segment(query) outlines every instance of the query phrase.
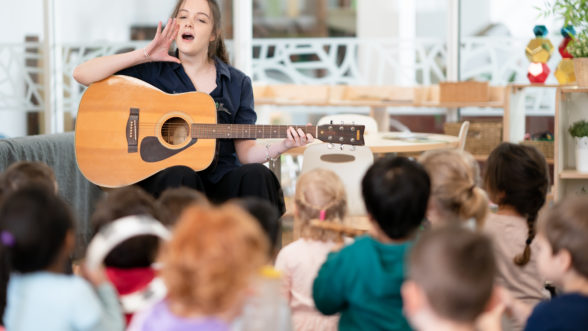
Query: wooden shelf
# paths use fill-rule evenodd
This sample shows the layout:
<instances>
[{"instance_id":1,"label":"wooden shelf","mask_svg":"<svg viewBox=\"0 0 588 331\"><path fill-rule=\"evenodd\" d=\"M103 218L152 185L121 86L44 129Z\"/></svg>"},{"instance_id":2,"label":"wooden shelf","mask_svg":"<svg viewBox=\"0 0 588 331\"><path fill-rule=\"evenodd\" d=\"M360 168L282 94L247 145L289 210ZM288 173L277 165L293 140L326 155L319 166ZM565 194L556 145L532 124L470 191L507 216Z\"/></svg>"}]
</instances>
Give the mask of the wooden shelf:
<instances>
[{"instance_id":1,"label":"wooden shelf","mask_svg":"<svg viewBox=\"0 0 588 331\"><path fill-rule=\"evenodd\" d=\"M415 107L427 107L450 108L457 108L472 107L476 107L485 108L483 107L492 108L504 108L504 102L497 101L479 102L444 102L432 101L430 102L426 101L424 102L417 102L412 105Z\"/></svg>"},{"instance_id":2,"label":"wooden shelf","mask_svg":"<svg viewBox=\"0 0 588 331\"><path fill-rule=\"evenodd\" d=\"M530 83L528 84L510 84L508 85L515 89L532 88L550 88L569 87L573 87L576 85L570 84L563 84L565 85L557 84L544 84L534 83Z\"/></svg>"},{"instance_id":3,"label":"wooden shelf","mask_svg":"<svg viewBox=\"0 0 588 331\"><path fill-rule=\"evenodd\" d=\"M588 87L569 86L567 86L561 88L562 93L587 93L588 91Z\"/></svg>"},{"instance_id":4,"label":"wooden shelf","mask_svg":"<svg viewBox=\"0 0 588 331\"><path fill-rule=\"evenodd\" d=\"M559 173L559 178L564 179L588 179L588 173L581 173L574 169L566 169Z\"/></svg>"}]
</instances>

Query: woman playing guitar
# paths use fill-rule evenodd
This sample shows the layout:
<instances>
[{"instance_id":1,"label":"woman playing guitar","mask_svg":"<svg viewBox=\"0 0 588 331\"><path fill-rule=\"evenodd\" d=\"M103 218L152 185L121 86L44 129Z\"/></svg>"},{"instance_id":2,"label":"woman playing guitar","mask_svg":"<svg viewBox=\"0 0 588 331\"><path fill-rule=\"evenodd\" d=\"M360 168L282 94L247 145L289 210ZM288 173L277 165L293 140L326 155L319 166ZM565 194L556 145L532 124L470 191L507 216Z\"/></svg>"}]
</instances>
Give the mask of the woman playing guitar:
<instances>
[{"instance_id":1,"label":"woman playing guitar","mask_svg":"<svg viewBox=\"0 0 588 331\"><path fill-rule=\"evenodd\" d=\"M164 92L172 94L196 91L207 93L214 99L217 110L217 122L221 124L255 124L256 118L251 81L248 76L228 64L228 58L221 34L221 16L219 6L215 0L179 0L163 31L160 21L154 39L144 48L126 53L96 58L81 64L74 70L74 79L86 86L115 74L126 75L141 79ZM196 172L186 166L174 166L161 171L137 183L156 197L168 187L189 186L205 193L213 201L219 202L238 196L258 196L272 202L282 214L285 209L280 184L271 171L261 164L270 160L291 148L312 142L314 136L301 130L288 127L286 138L282 142L263 146L250 139L218 139L214 160L206 170ZM173 57L168 54L169 48L175 40L177 48ZM181 132L170 132L170 140L186 134Z\"/></svg>"}]
</instances>

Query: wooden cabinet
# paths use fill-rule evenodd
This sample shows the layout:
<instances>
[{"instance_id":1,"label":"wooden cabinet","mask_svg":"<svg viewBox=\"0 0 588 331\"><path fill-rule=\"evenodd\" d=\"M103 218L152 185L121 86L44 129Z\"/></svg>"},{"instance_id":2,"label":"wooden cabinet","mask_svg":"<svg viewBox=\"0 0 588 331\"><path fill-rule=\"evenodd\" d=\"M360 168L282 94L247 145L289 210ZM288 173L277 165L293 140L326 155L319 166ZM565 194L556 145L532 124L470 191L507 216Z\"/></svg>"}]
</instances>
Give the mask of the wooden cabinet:
<instances>
[{"instance_id":1,"label":"wooden cabinet","mask_svg":"<svg viewBox=\"0 0 588 331\"><path fill-rule=\"evenodd\" d=\"M554 199L558 200L566 196L588 193L588 173L580 173L576 170L575 159L575 139L567 132L571 124L581 119L588 120L588 88L566 87L561 87L557 89L556 96L555 123L554 138L555 142L554 165Z\"/></svg>"}]
</instances>

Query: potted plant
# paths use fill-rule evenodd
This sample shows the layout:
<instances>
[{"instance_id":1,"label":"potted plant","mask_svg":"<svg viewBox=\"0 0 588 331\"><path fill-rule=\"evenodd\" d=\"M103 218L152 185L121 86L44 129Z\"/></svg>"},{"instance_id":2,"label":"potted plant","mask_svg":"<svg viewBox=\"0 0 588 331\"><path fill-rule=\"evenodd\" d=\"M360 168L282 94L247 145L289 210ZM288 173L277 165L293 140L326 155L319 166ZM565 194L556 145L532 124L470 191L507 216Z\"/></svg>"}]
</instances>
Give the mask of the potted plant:
<instances>
[{"instance_id":1,"label":"potted plant","mask_svg":"<svg viewBox=\"0 0 588 331\"><path fill-rule=\"evenodd\" d=\"M574 137L576 141L576 168L578 172L588 172L588 123L584 120L579 120L581 121L574 122L568 130L572 137Z\"/></svg>"},{"instance_id":2,"label":"potted plant","mask_svg":"<svg viewBox=\"0 0 588 331\"><path fill-rule=\"evenodd\" d=\"M552 3L546 2L546 9L542 9L543 16L555 16L563 18L563 26L572 26L576 28L578 32L576 36L571 35L572 41L568 43L566 50L573 56L574 69L577 85L583 87L588 87L588 4L586 0L556 0Z\"/></svg>"}]
</instances>

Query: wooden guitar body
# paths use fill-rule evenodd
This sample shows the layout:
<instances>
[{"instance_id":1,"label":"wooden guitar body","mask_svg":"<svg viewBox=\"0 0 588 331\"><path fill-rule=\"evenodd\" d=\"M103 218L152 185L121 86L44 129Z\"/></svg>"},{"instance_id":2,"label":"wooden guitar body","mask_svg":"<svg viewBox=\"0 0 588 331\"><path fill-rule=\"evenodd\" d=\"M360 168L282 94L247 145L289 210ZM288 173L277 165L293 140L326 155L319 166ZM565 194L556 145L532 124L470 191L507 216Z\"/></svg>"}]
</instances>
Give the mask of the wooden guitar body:
<instances>
[{"instance_id":1,"label":"wooden guitar body","mask_svg":"<svg viewBox=\"0 0 588 331\"><path fill-rule=\"evenodd\" d=\"M104 187L119 187L133 184L169 167L181 165L189 167L196 171L203 170L209 166L215 155L216 139L286 138L288 125L222 124L216 124L217 116L215 102L208 94L197 92L190 92L179 94L168 94L138 79L125 76L112 76L88 87L81 100L76 121L75 148L78 166L83 175L91 182ZM325 142L337 144L364 145L363 135L365 127L360 125L328 124L319 126L293 126Z\"/></svg>"},{"instance_id":2,"label":"wooden guitar body","mask_svg":"<svg viewBox=\"0 0 588 331\"><path fill-rule=\"evenodd\" d=\"M113 76L107 79L91 85L83 95L79 108L76 123L75 143L76 157L81 172L90 181L103 187L118 187L132 184L148 177L163 169L177 165L185 165L197 171L205 169L214 158L216 139L192 138L189 133L181 142L169 140L173 129L180 127L186 128L195 123L204 123L215 124L217 119L216 108L213 100L208 94L193 92L173 95L165 93L138 79L125 76Z\"/></svg>"}]
</instances>

